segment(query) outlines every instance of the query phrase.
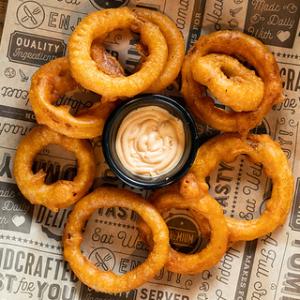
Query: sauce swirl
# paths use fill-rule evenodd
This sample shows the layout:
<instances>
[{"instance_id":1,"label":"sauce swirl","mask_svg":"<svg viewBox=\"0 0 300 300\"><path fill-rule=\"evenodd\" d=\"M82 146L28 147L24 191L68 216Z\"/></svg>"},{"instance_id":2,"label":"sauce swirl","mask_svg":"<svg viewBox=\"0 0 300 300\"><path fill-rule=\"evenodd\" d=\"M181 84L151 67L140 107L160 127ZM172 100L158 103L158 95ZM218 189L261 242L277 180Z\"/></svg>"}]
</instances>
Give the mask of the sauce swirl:
<instances>
[{"instance_id":1,"label":"sauce swirl","mask_svg":"<svg viewBox=\"0 0 300 300\"><path fill-rule=\"evenodd\" d=\"M175 117L165 109L158 106L145 106L132 111L123 119L118 130L116 140L116 152L122 164L127 170L136 175L143 177L156 177L167 173L175 167L181 159L184 152L185 144L185 134L182 121Z\"/></svg>"}]
</instances>

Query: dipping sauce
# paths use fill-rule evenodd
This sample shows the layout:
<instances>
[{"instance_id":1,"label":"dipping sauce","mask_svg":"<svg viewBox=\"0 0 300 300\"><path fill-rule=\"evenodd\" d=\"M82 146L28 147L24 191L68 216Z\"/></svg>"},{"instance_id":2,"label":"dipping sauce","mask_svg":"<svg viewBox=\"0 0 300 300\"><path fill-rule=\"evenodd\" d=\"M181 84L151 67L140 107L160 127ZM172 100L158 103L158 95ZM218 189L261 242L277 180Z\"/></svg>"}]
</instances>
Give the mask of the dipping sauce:
<instances>
[{"instance_id":1,"label":"dipping sauce","mask_svg":"<svg viewBox=\"0 0 300 300\"><path fill-rule=\"evenodd\" d=\"M123 119L118 130L116 140L116 152L122 164L129 172L142 177L156 177L167 173L175 167L183 156L185 145L185 136L184 127L182 121L174 116L165 109L158 106L145 106L132 111Z\"/></svg>"}]
</instances>

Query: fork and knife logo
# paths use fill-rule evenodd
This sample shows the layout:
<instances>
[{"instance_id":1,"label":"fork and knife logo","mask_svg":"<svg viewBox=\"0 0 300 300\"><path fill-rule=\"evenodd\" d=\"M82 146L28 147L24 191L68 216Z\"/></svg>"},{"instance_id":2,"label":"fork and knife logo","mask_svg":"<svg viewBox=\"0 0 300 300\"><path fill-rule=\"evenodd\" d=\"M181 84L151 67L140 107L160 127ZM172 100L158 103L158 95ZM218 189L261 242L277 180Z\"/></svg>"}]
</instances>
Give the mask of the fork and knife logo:
<instances>
[{"instance_id":1,"label":"fork and knife logo","mask_svg":"<svg viewBox=\"0 0 300 300\"><path fill-rule=\"evenodd\" d=\"M89 256L89 260L90 259L94 262L95 266L103 270L104 271L109 271L113 270L116 263L116 258L114 254L110 249L104 247L101 247L94 249Z\"/></svg>"},{"instance_id":2,"label":"fork and knife logo","mask_svg":"<svg viewBox=\"0 0 300 300\"><path fill-rule=\"evenodd\" d=\"M24 16L21 20L22 22L26 22L27 20L31 20L31 21L34 25L38 24L38 22L36 18L33 16L41 13L41 9L38 7L37 7L31 12L27 6L25 4L23 7L24 13L25 11L26 16Z\"/></svg>"},{"instance_id":3,"label":"fork and knife logo","mask_svg":"<svg viewBox=\"0 0 300 300\"><path fill-rule=\"evenodd\" d=\"M22 3L19 7L17 11L17 18L19 22L20 25L26 28L30 28L31 29L36 28L42 24L44 20L45 16L45 13L43 7L38 3L34 1L27 1Z\"/></svg>"},{"instance_id":4,"label":"fork and knife logo","mask_svg":"<svg viewBox=\"0 0 300 300\"><path fill-rule=\"evenodd\" d=\"M100 267L105 271L109 271L110 269L110 267L105 263L108 262L113 258L111 254L109 253L108 253L103 257L98 253L96 251L95 256L95 257L97 261L95 265L95 266Z\"/></svg>"}]
</instances>

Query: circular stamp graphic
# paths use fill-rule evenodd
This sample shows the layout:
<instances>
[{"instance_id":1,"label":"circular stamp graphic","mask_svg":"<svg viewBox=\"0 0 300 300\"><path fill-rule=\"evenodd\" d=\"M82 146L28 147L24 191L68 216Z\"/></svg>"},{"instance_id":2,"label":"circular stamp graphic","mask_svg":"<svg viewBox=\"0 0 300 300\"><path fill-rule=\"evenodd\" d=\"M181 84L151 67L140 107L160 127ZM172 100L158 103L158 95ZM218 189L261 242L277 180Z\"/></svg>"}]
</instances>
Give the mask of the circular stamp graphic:
<instances>
[{"instance_id":1,"label":"circular stamp graphic","mask_svg":"<svg viewBox=\"0 0 300 300\"><path fill-rule=\"evenodd\" d=\"M89 256L89 258L95 265L97 267L103 270L104 271L109 271L113 270L116 263L116 259L114 253L110 250L104 247L100 247L95 249L94 249Z\"/></svg>"},{"instance_id":2,"label":"circular stamp graphic","mask_svg":"<svg viewBox=\"0 0 300 300\"><path fill-rule=\"evenodd\" d=\"M179 215L173 215L166 219L166 223L169 229L170 239L170 243L173 249L177 251L182 253L189 254L197 252L204 241L203 241L201 232L198 226L192 218L184 214Z\"/></svg>"},{"instance_id":3,"label":"circular stamp graphic","mask_svg":"<svg viewBox=\"0 0 300 300\"><path fill-rule=\"evenodd\" d=\"M94 0L90 0L91 3L95 8L100 9L115 8L123 6L127 4L128 4L129 0Z\"/></svg>"},{"instance_id":4,"label":"circular stamp graphic","mask_svg":"<svg viewBox=\"0 0 300 300\"><path fill-rule=\"evenodd\" d=\"M20 25L26 28L31 29L39 27L43 22L45 18L45 13L43 7L38 3L34 1L27 1L25 2L24 2L18 7L17 12L17 19Z\"/></svg>"},{"instance_id":5,"label":"circular stamp graphic","mask_svg":"<svg viewBox=\"0 0 300 300\"><path fill-rule=\"evenodd\" d=\"M4 71L4 75L8 78L12 78L16 76L16 71L15 69L11 67L7 67Z\"/></svg>"}]
</instances>

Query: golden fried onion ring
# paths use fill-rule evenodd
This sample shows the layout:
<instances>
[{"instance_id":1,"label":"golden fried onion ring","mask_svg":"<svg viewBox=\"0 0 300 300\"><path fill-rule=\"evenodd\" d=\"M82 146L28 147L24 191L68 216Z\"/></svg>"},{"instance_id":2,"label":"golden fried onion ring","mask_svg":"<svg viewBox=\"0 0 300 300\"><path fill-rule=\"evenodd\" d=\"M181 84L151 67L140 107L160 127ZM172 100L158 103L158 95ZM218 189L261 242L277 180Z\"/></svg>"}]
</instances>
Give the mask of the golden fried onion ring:
<instances>
[{"instance_id":1,"label":"golden fried onion ring","mask_svg":"<svg viewBox=\"0 0 300 300\"><path fill-rule=\"evenodd\" d=\"M93 150L88 141L74 139L67 137L55 132L44 126L39 126L32 129L28 135L22 140L17 149L14 164L14 174L17 185L24 196L33 204L40 204L45 206L55 212L59 209L68 207L84 196L91 186L95 175L95 159ZM32 171L32 164L35 157L41 150L49 144L55 144L60 145L67 150L74 153L77 159L77 164L78 168L76 177L71 181L63 180L59 180L49 185L44 182L46 174L43 170L39 170L35 175Z\"/></svg>"},{"instance_id":2,"label":"golden fried onion ring","mask_svg":"<svg viewBox=\"0 0 300 300\"><path fill-rule=\"evenodd\" d=\"M137 8L133 8L133 10L138 16L147 20L157 25L164 36L166 40L168 48L168 58L166 63L162 72L158 78L147 90L147 92L156 93L161 91L168 87L177 77L180 71L183 61L185 53L185 49L184 40L182 34L175 24L170 18L163 14L159 12L148 9Z\"/></svg>"},{"instance_id":3,"label":"golden fried onion ring","mask_svg":"<svg viewBox=\"0 0 300 300\"><path fill-rule=\"evenodd\" d=\"M151 202L158 210L162 214L172 208L183 209L188 209L193 215L200 228L205 228L204 234L208 234L207 224L201 224L205 218L204 222L208 222L210 234L210 240L205 248L194 254L186 254L178 252L170 247L169 255L166 267L169 271L184 274L195 274L212 267L220 260L227 250L228 244L228 229L222 207L207 193L207 185L198 185L194 174L187 174L181 184L179 192L175 188L165 189L162 192L154 193L154 197ZM140 227L142 237L149 242L152 239L148 229L143 222Z\"/></svg>"},{"instance_id":4,"label":"golden fried onion ring","mask_svg":"<svg viewBox=\"0 0 300 300\"><path fill-rule=\"evenodd\" d=\"M244 154L248 156L250 160L256 163L261 163L266 174L272 179L273 187L271 197L267 202L265 210L259 218L250 221L244 220L240 220L228 217L226 218L230 233L230 241L252 240L269 233L275 230L279 225L283 224L291 206L293 191L293 177L286 158L279 145L275 142L267 135L249 135L246 140L234 134L226 134L216 137L208 141L199 148L195 162L190 170L196 177L199 185L205 185L205 179L218 165L221 161L228 162L234 161L238 155Z\"/></svg>"},{"instance_id":5,"label":"golden fried onion ring","mask_svg":"<svg viewBox=\"0 0 300 300\"><path fill-rule=\"evenodd\" d=\"M272 53L268 50L266 46L256 39L241 32L235 31L218 31L205 36L201 36L189 53L186 57L182 69L182 93L187 104L192 109L196 116L211 126L222 131L233 132L237 131L246 135L248 131L260 123L265 115L273 105L282 101L282 86L278 66ZM205 87L199 84L194 80L192 72L193 64L194 59L210 54L211 53L219 53L242 57L255 68L264 84L264 95L260 105L256 110L249 112L228 112L215 107L214 102L210 97L204 96L205 92Z\"/></svg>"},{"instance_id":6,"label":"golden fried onion ring","mask_svg":"<svg viewBox=\"0 0 300 300\"><path fill-rule=\"evenodd\" d=\"M168 48L165 38L157 26L149 22L140 19L127 7L122 8L108 9L91 13L81 21L72 34L68 42L69 59L72 75L78 83L80 83L84 88L94 91L112 102L117 97L131 97L148 89L160 75L162 72L168 57ZM140 33L141 41L147 46L149 54L139 70L135 73L127 77L121 76L117 77L106 74L98 68L96 63L91 57L91 47L93 40L98 39L104 40L107 34L117 29L123 28L129 28Z\"/></svg>"},{"instance_id":7,"label":"golden fried onion ring","mask_svg":"<svg viewBox=\"0 0 300 300\"><path fill-rule=\"evenodd\" d=\"M71 76L68 61L66 57L62 57L51 61L39 68L32 78L29 98L38 123L46 125L53 130L73 138L92 138L101 135L104 125L106 119L114 107L114 105L110 103L95 103L92 107L81 112L78 115L74 116L69 112L70 107L66 105L57 106L53 105L59 97L61 97L68 92L76 89L79 87Z\"/></svg>"},{"instance_id":8,"label":"golden fried onion ring","mask_svg":"<svg viewBox=\"0 0 300 300\"><path fill-rule=\"evenodd\" d=\"M117 293L131 290L143 284L154 277L157 272L162 268L167 260L169 248L168 243L169 236L167 227L162 218L153 206L137 195L123 189L100 187L79 201L75 206L67 221L63 237L64 253L64 257L69 263L71 268L78 278L85 284L94 290L109 293ZM149 254L145 262L123 275L117 275L110 271L106 272L99 269L81 253L80 245L83 239L82 234L82 230L86 222L95 210L105 207L115 207L113 206L129 208L136 211L151 229L154 241L152 250Z\"/></svg>"},{"instance_id":9,"label":"golden fried onion ring","mask_svg":"<svg viewBox=\"0 0 300 300\"><path fill-rule=\"evenodd\" d=\"M236 59L226 55L220 54L210 54L200 57L194 57L192 72L194 80L207 87L216 98L223 104L228 106L233 110L238 112L245 111L252 111L256 109L262 101L264 90L264 85L261 79L257 76L256 76L254 71L250 70L243 65Z\"/></svg>"}]
</instances>

